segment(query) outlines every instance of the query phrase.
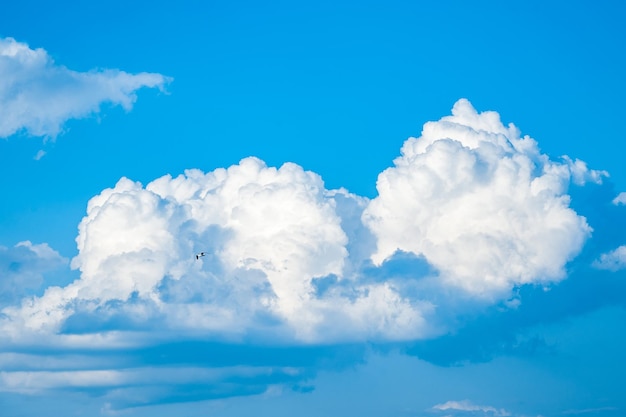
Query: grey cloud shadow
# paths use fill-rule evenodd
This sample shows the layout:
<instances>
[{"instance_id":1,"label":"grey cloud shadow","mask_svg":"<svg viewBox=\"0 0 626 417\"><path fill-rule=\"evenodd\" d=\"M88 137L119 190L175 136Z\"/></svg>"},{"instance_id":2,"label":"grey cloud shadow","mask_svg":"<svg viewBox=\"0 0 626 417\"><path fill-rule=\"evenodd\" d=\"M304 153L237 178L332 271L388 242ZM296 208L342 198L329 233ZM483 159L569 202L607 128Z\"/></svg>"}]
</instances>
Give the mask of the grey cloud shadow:
<instances>
[{"instance_id":1,"label":"grey cloud shadow","mask_svg":"<svg viewBox=\"0 0 626 417\"><path fill-rule=\"evenodd\" d=\"M600 255L626 243L626 206L616 206L611 202L617 194L609 181L601 185L573 186L570 191L572 208L585 217L593 229L593 237L588 241L578 257L567 265L568 275L566 279L547 288L536 285L524 285L515 290L522 304L515 308L510 308L503 303L492 306L483 311L459 317L456 330L436 339L415 342L405 345L405 353L441 366L453 366L465 363L485 362L504 354L525 356L540 353L550 353L555 347L548 344L541 337L524 335L526 331L536 325L556 323L577 316L589 313L605 307L616 306L626 307L626 270L613 272L595 269L592 264Z\"/></svg>"},{"instance_id":2,"label":"grey cloud shadow","mask_svg":"<svg viewBox=\"0 0 626 417\"><path fill-rule=\"evenodd\" d=\"M505 354L520 356L533 355L540 352L549 353L553 348L540 337L524 335L525 331L537 325L557 323L572 317L582 315L606 307L616 305L626 307L626 302L623 296L626 290L626 273L615 274L586 267L576 272L565 281L556 285L547 291L541 287L529 285L519 288L520 307L512 309L500 304L489 308L481 314L459 318L460 325L457 330L436 339L416 342L405 348L408 354L441 366L449 366L489 361L495 357Z\"/></svg>"},{"instance_id":3,"label":"grey cloud shadow","mask_svg":"<svg viewBox=\"0 0 626 417\"><path fill-rule=\"evenodd\" d=\"M398 250L392 256L387 259L378 267L374 265L371 261L365 264L362 270L363 274L365 280L372 280L376 282L382 282L391 279L414 280L420 279L429 276L433 276L437 274L436 268L429 264L424 256Z\"/></svg>"},{"instance_id":4,"label":"grey cloud shadow","mask_svg":"<svg viewBox=\"0 0 626 417\"><path fill-rule=\"evenodd\" d=\"M41 296L49 286L60 286L69 284L78 274L70 270L68 265L69 261L61 256L49 258L40 257L36 252L26 245L17 245L13 247L0 246L0 308L18 304L26 297Z\"/></svg>"}]
</instances>

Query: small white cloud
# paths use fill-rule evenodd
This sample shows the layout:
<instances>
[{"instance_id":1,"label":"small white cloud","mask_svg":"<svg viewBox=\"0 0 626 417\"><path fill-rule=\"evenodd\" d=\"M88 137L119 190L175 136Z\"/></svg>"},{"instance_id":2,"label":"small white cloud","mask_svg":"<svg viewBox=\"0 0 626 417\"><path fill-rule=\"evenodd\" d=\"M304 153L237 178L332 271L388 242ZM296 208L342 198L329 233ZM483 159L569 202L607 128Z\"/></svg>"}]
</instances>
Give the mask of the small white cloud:
<instances>
[{"instance_id":1,"label":"small white cloud","mask_svg":"<svg viewBox=\"0 0 626 417\"><path fill-rule=\"evenodd\" d=\"M274 370L299 379L304 377L287 369L238 368L221 374L201 360L200 370L185 369L178 379L149 367L132 370L112 358L78 357L89 348L125 350L188 339L253 344L332 344L337 342L410 340L431 337L449 329L457 313L465 313L494 299L513 309L521 302L510 287L527 283L549 283L564 277L564 264L575 256L591 231L585 220L570 208L567 190L571 182L600 181L604 174L589 170L581 161L551 161L530 137L521 137L514 125L504 126L495 112L477 113L465 99L454 105L453 115L425 125L423 135L406 141L394 166L379 175L379 196L372 200L341 190L327 190L320 176L292 163L270 168L257 158L245 158L239 164L205 173L194 169L176 177L166 175L145 185L123 178L90 200L77 237L78 254L70 264L81 276L69 284L48 287L39 297L21 290L42 283L45 268L24 275L26 262L11 263L16 259L45 260L44 264L67 262L49 247L24 242L11 249L0 248L0 266L9 271L20 270L21 288L16 292L15 280L0 280L0 294L13 292L10 301L0 308L0 347L6 347L0 363L14 366L0 374L0 390L18 391L101 387L108 392L105 402L135 404L161 397L146 380L173 387L190 383L220 384L224 379L269 375L266 384L281 383L283 376L272 377ZM449 401L432 408L450 414L508 416L508 411L461 401ZM16 356L11 346L43 345L69 353L55 362L46 357ZM409 273L397 270L395 261L411 267ZM616 264L605 258L598 265ZM21 49L27 57L38 52Z\"/></svg>"},{"instance_id":2,"label":"small white cloud","mask_svg":"<svg viewBox=\"0 0 626 417\"><path fill-rule=\"evenodd\" d=\"M585 162L578 159L573 160L567 156L563 156L563 158L569 167L573 183L577 185L583 185L586 183L590 182L598 184L602 184L602 179L606 177L610 177L608 171L590 170Z\"/></svg>"},{"instance_id":3,"label":"small white cloud","mask_svg":"<svg viewBox=\"0 0 626 417\"><path fill-rule=\"evenodd\" d=\"M623 245L612 251L601 255L600 258L593 263L593 266L597 268L606 270L615 271L621 270L626 268L626 245Z\"/></svg>"},{"instance_id":4,"label":"small white cloud","mask_svg":"<svg viewBox=\"0 0 626 417\"><path fill-rule=\"evenodd\" d=\"M364 220L377 238L377 249L371 259L378 265L399 250L421 255L440 271L443 280L470 293L488 298L507 294L513 286L528 283L545 283L562 279L565 274L564 265L578 253L591 231L585 219L569 208L569 197L566 193L570 182L599 181L604 174L588 170L584 163L566 158L565 163L555 162L540 152L536 142L528 136L522 137L515 125L504 126L496 112L478 113L467 100L458 100L450 116L425 124L421 137L407 139L394 165L380 174L377 183L378 195L364 212Z\"/></svg>"},{"instance_id":5,"label":"small white cloud","mask_svg":"<svg viewBox=\"0 0 626 417\"><path fill-rule=\"evenodd\" d=\"M86 117L99 112L103 103L118 105L129 111L136 99L136 91L143 87L162 89L171 79L160 74L152 73L129 74L123 71L109 69L84 72L77 72L55 63L44 49L31 49L27 44L19 42L12 38L0 38L0 137L8 137L23 130L30 135L54 138L61 132L65 122L70 119Z\"/></svg>"},{"instance_id":6,"label":"small white cloud","mask_svg":"<svg viewBox=\"0 0 626 417\"><path fill-rule=\"evenodd\" d=\"M43 150L39 150L35 156L34 155L34 160L38 160L37 161L44 157L46 154L47 153Z\"/></svg>"},{"instance_id":7,"label":"small white cloud","mask_svg":"<svg viewBox=\"0 0 626 417\"><path fill-rule=\"evenodd\" d=\"M506 417L511 416L511 413L504 409L497 409L491 406L476 405L471 402L467 400L461 401L449 401L445 403L433 406L433 410L444 411L458 411L472 413L476 412L480 412L488 414L495 417Z\"/></svg>"},{"instance_id":8,"label":"small white cloud","mask_svg":"<svg viewBox=\"0 0 626 417\"><path fill-rule=\"evenodd\" d=\"M611 202L615 205L626 205L626 192L622 192Z\"/></svg>"}]
</instances>

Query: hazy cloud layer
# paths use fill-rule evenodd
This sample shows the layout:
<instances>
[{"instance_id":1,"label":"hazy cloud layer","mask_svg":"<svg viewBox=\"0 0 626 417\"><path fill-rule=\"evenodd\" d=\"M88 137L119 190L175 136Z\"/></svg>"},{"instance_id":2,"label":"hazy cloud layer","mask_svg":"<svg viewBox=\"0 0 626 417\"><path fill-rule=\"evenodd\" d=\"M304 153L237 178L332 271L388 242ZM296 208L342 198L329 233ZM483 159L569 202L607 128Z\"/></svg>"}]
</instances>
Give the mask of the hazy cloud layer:
<instances>
[{"instance_id":1,"label":"hazy cloud layer","mask_svg":"<svg viewBox=\"0 0 626 417\"><path fill-rule=\"evenodd\" d=\"M19 42L12 38L0 38L0 137L7 137L22 131L34 136L56 137L62 130L65 122L70 119L86 117L99 112L102 104L120 105L129 111L136 99L136 91L143 87L157 87L161 89L170 79L160 74L152 73L131 74L115 69L94 70L87 72L77 72L55 63L44 49L31 49L27 44Z\"/></svg>"},{"instance_id":2,"label":"hazy cloud layer","mask_svg":"<svg viewBox=\"0 0 626 417\"><path fill-rule=\"evenodd\" d=\"M413 341L435 338L464 323L458 318L482 311L514 311L524 304L519 288L546 287L566 277L566 264L578 255L594 226L570 206L569 188L600 183L607 173L591 170L581 161L565 157L557 162L542 154L533 138L523 137L513 125L504 126L495 112L478 113L466 99L458 101L452 115L426 124L421 137L407 139L393 167L381 173L377 184L379 195L371 201L343 190L327 190L320 176L292 163L270 168L257 158L247 158L230 167L207 172L192 169L176 177L166 175L145 185L125 178L90 200L77 237L78 254L70 264L81 276L70 284L50 286L39 296L16 292L0 313L0 343L8 354L0 359L24 364L0 373L0 390L16 392L54 388L105 390L107 401L120 406L166 398L176 401L260 393L277 383L298 388L322 362L329 363L347 349L353 361L361 359L362 351L354 352L351 343ZM45 352L32 354L27 350L45 340L45 348L64 352L79 364L68 370L68 362L45 362ZM182 364L188 370L169 380L162 371ZM283 346L299 347L286 355ZM144 381L160 381L147 389ZM224 352L239 352L234 358Z\"/></svg>"},{"instance_id":3,"label":"hazy cloud layer","mask_svg":"<svg viewBox=\"0 0 626 417\"><path fill-rule=\"evenodd\" d=\"M29 241L24 241L10 248L0 246L0 308L35 292L44 284L44 275L59 269L67 265L69 261L51 248L46 244L33 244Z\"/></svg>"}]
</instances>

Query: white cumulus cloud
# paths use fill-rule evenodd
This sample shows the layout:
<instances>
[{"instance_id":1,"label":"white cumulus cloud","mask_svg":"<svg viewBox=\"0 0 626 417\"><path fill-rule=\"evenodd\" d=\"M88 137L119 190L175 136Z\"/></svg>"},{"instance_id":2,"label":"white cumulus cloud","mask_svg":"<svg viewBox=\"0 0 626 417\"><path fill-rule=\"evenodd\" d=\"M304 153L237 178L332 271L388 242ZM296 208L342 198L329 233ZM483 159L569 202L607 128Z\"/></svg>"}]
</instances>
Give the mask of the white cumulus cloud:
<instances>
[{"instance_id":1,"label":"white cumulus cloud","mask_svg":"<svg viewBox=\"0 0 626 417\"><path fill-rule=\"evenodd\" d=\"M495 112L478 113L466 99L458 101L451 115L425 125L421 138L408 138L394 167L379 174L377 197L371 201L343 190L327 190L320 176L290 162L276 169L251 156L230 167L209 172L190 170L176 177L165 175L144 186L125 177L90 200L77 237L78 254L70 263L81 275L70 285L49 287L43 295L3 309L5 334L16 338L24 330L51 334L76 331L94 333L124 324L141 328L157 321L168 331L206 332L227 337L256 336L286 341L325 342L344 340L400 340L423 338L446 330L439 317L449 317L442 294L454 289L480 302L506 299L515 285L556 282L565 276L565 264L576 255L591 232L586 220L570 208L567 190L571 183L598 182L606 174L566 157L556 162L540 152L536 142L511 125L504 126ZM402 279L385 269L384 261L394 260L397 250L414 255L424 265ZM208 253L197 261L194 255L199 252ZM115 335L106 340L121 344Z\"/></svg>"},{"instance_id":2,"label":"white cumulus cloud","mask_svg":"<svg viewBox=\"0 0 626 417\"><path fill-rule=\"evenodd\" d=\"M378 195L364 212L364 219L377 238L377 249L372 258L378 265L399 250L423 256L439 270L443 280L470 293L487 297L508 292L513 286L528 283L543 283L562 279L565 275L564 267L580 250L591 230L586 221L569 207L568 187L570 183L599 182L606 173L589 170L583 162L566 158L561 162L553 161L540 152L536 142L528 136L522 137L514 125L504 126L496 112L478 113L467 100L462 99L455 104L451 115L425 124L421 138L408 138L393 166L380 174L377 183Z\"/></svg>"},{"instance_id":3,"label":"white cumulus cloud","mask_svg":"<svg viewBox=\"0 0 626 417\"><path fill-rule=\"evenodd\" d=\"M414 340L437 336L454 328L456 316L510 297L512 287L528 284L546 284L563 279L567 262L576 256L592 229L569 205L568 186L601 181L606 173L589 169L583 162L565 157L555 162L540 152L535 140L522 136L513 125L504 126L496 112L478 113L466 99L458 101L450 116L425 124L421 138L408 138L393 166L380 174L377 186L379 194L373 201L341 189L327 191L321 177L291 162L275 168L252 156L235 165L208 172L192 169L179 176L166 175L145 185L126 178L90 199L76 239L79 254L70 262L78 278L69 284L48 286L43 292L23 291L42 282L45 270L32 260L65 261L48 246L25 242L12 249L0 248L0 259L28 259L20 264L0 263L12 279L0 282L10 299L0 306L0 363L13 364L0 375L0 390L22 392L79 387L103 387L113 402L137 404L136 398L160 398L161 387L175 399L180 385L205 381L209 390L198 395L209 398L220 393L260 393L273 383L305 381L307 369L295 370L276 365L282 346L326 345L341 346L342 342ZM221 349L212 343L251 349L238 365L254 367L227 370L222 362L207 362L209 355L187 358L189 351ZM438 411L507 416L504 410L455 401L435 406ZM43 351L34 356L23 346L51 347L69 353L63 362L50 362ZM599 259L598 267L624 266L623 247ZM159 371L182 362L189 365L189 373L171 381ZM258 368L254 356L259 345L277 347ZM262 381L251 390L222 382L230 378ZM146 366L128 369L134 355L146 359ZM148 380L164 384L155 391L139 389ZM130 357L106 356L123 348ZM100 352L91 355L87 347L99 346Z\"/></svg>"},{"instance_id":4,"label":"white cumulus cloud","mask_svg":"<svg viewBox=\"0 0 626 417\"><path fill-rule=\"evenodd\" d=\"M22 131L35 136L56 137L62 130L64 123L69 119L86 117L99 112L102 104L120 105L129 111L136 99L136 91L143 87L157 87L161 89L170 79L158 73L148 73L130 74L116 69L94 70L87 72L77 72L55 63L45 50L40 48L32 49L26 44L11 38L0 38L0 137L7 137Z\"/></svg>"},{"instance_id":5,"label":"white cumulus cloud","mask_svg":"<svg viewBox=\"0 0 626 417\"><path fill-rule=\"evenodd\" d=\"M363 199L341 190L327 191L319 176L289 162L278 169L269 167L256 158L246 158L237 165L207 173L192 169L175 178L167 175L144 186L125 178L90 201L77 238L79 254L72 260L72 267L80 270L80 279L65 287L50 287L42 297L25 301L22 306L4 310L16 323L35 331L58 331L68 318L82 311L97 311L100 317L119 313L108 309L112 301L128 302L122 309L123 313L135 318L161 316L171 328L202 329L218 333L241 334L261 328L270 317L284 324L269 331L290 334L297 340L311 341L374 338L405 339L421 335L426 324L421 312L428 310L428 303L407 301L390 283L360 283L350 263L358 262L358 242L349 245L348 233L355 236L359 234L348 222L357 220L363 208ZM321 294L315 282L324 279L336 284ZM204 250L208 255L196 261L194 254ZM345 219L338 215L338 205Z\"/></svg>"},{"instance_id":6,"label":"white cumulus cloud","mask_svg":"<svg viewBox=\"0 0 626 417\"><path fill-rule=\"evenodd\" d=\"M602 254L593 264L596 268L608 270L612 271L616 271L626 269L626 245L622 245L614 250L607 253Z\"/></svg>"}]
</instances>

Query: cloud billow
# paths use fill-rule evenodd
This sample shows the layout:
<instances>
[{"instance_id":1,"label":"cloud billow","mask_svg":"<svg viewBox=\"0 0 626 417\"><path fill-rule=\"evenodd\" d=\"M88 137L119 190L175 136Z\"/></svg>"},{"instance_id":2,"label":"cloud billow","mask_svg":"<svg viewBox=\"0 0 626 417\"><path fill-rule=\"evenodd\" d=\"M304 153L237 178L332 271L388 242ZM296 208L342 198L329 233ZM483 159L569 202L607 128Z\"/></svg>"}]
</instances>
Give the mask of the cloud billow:
<instances>
[{"instance_id":1,"label":"cloud billow","mask_svg":"<svg viewBox=\"0 0 626 417\"><path fill-rule=\"evenodd\" d=\"M86 216L79 226L78 245L79 253L72 261L72 267L80 271L80 279L64 287L50 287L44 295L18 307L8 308L6 313L30 330L56 333L74 315L107 317L125 314L149 322L157 316L167 328L190 332L203 331L227 338L255 334L266 328L266 337L288 342L349 341L371 339L402 339L418 337L425 332L424 313L429 311L428 301L406 299L388 282L361 282L354 264L365 260L348 254L348 247L358 254L358 242L348 245L348 236L342 227L343 219L337 214L338 200L344 208L342 216L359 218L363 200L342 190L328 192L319 176L291 163L278 169L269 167L256 158L246 158L237 165L207 173L191 170L176 178L165 176L144 186L124 178L113 188L105 190L89 202ZM328 276L334 284L320 295L316 283ZM193 254L206 251L208 255L198 260Z\"/></svg>"},{"instance_id":2,"label":"cloud billow","mask_svg":"<svg viewBox=\"0 0 626 417\"><path fill-rule=\"evenodd\" d=\"M440 273L445 284L459 287L474 295L489 298L500 297L519 284L556 282L565 276L564 265L579 253L591 230L585 219L570 208L567 192L570 183L599 182L605 173L587 169L584 163L567 158L557 163L540 152L536 142L528 136L522 137L515 125L504 126L495 112L478 113L466 99L455 103L451 116L425 124L421 138L409 138L402 148L402 155L393 162L395 166L381 173L377 182L378 195L365 210L364 220L377 237L377 249L372 258L378 264L398 250L424 256Z\"/></svg>"},{"instance_id":3,"label":"cloud billow","mask_svg":"<svg viewBox=\"0 0 626 417\"><path fill-rule=\"evenodd\" d=\"M425 340L452 330L457 315L502 302L514 295L513 289L525 285L547 286L565 278L567 263L576 257L593 230L584 217L570 207L569 185L601 182L606 173L589 169L582 161L565 158L556 162L540 152L536 141L521 134L513 125L504 126L495 112L478 113L466 99L458 101L451 115L425 125L421 138L408 138L393 166L380 174L377 185L379 195L371 200L343 190L327 190L320 176L290 162L276 169L253 157L207 173L193 168L176 177L166 175L145 185L125 178L90 200L77 237L78 253L70 265L80 272L80 278L66 286L50 286L41 296L23 298L2 309L0 345L13 346L36 345L42 333L57 349L80 349L97 344L101 350L94 359L122 346L132 350L153 349L156 355L173 341L209 349L221 346L271 347L298 346L307 356L305 346L336 346L338 352L351 344ZM275 383L305 381L316 362L299 366L298 361L281 363L273 352L265 363L243 360L228 378L258 379L261 389ZM220 381L221 376L203 371L215 365L190 358L188 365L200 369L191 380L171 383L172 396L181 385ZM120 372L124 362L111 361L110 387L146 380L140 369ZM22 391L25 375L17 374L1 383L4 390ZM174 353L160 365L167 367L183 357ZM76 378L98 378L98 374L78 374ZM196 260L197 252L207 255Z\"/></svg>"},{"instance_id":4,"label":"cloud billow","mask_svg":"<svg viewBox=\"0 0 626 417\"><path fill-rule=\"evenodd\" d=\"M70 119L84 118L99 112L103 103L122 106L126 110L130 110L136 99L136 91L144 87L162 89L172 79L156 73L148 73L130 74L116 69L94 70L87 72L77 72L55 63L45 50L40 48L32 49L26 44L11 38L0 38L0 136L5 138L23 131L29 135L54 138L62 132L64 123Z\"/></svg>"}]
</instances>

